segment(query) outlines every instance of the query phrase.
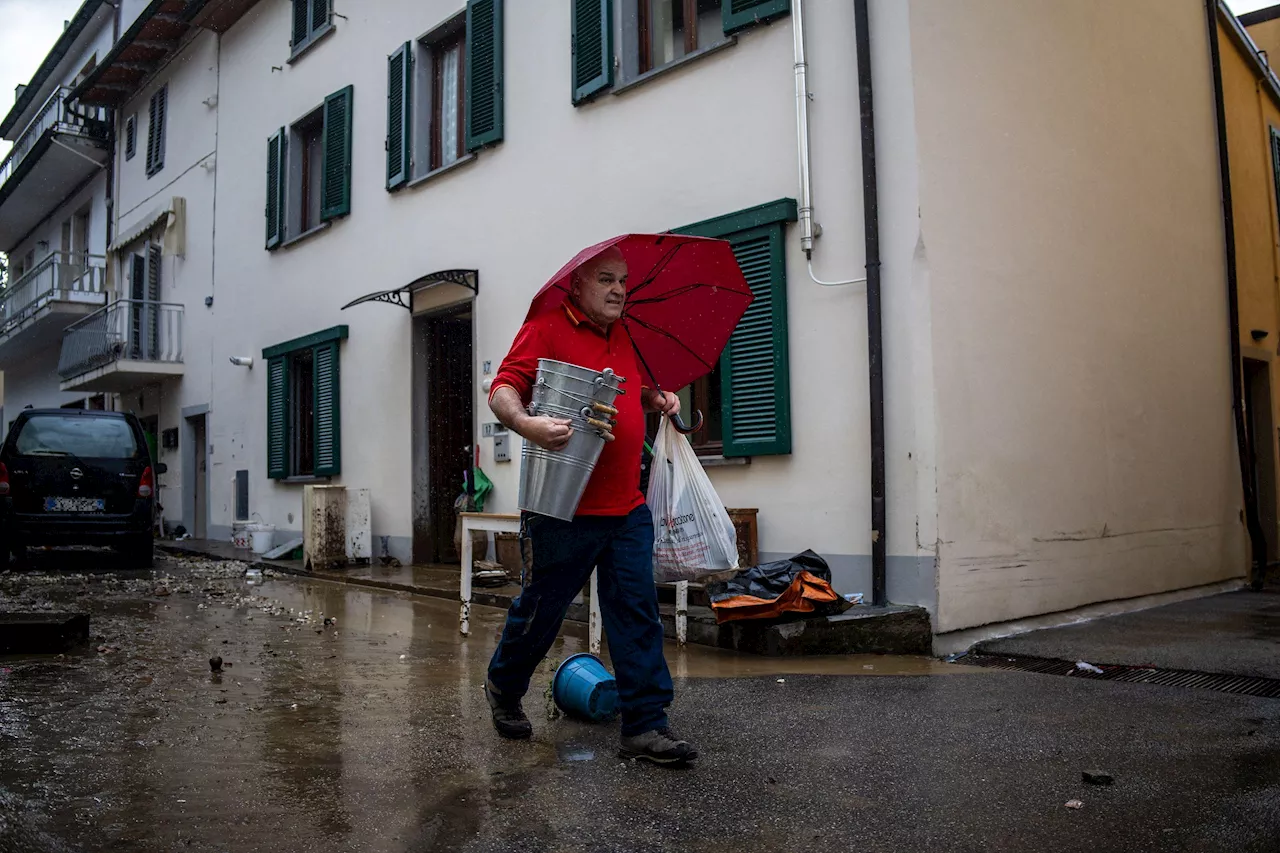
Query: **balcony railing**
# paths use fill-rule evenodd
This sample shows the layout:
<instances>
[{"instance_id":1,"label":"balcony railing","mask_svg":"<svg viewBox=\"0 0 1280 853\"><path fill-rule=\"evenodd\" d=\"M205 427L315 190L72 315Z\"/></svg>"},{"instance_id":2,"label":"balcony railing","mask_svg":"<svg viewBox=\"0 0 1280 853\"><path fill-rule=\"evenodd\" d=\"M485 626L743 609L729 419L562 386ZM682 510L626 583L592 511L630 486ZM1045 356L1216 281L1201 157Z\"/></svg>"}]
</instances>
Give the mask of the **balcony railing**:
<instances>
[{"instance_id":1,"label":"balcony railing","mask_svg":"<svg viewBox=\"0 0 1280 853\"><path fill-rule=\"evenodd\" d=\"M18 137L8 154L0 164L0 186L4 185L46 131L55 128L58 132L78 135L106 141L108 108L76 105L74 113L64 101L71 91L70 87L61 87L52 93L39 112Z\"/></svg>"},{"instance_id":2,"label":"balcony railing","mask_svg":"<svg viewBox=\"0 0 1280 853\"><path fill-rule=\"evenodd\" d=\"M104 292L105 260L102 256L54 251L21 277L0 289L0 337L7 334L50 302L59 301L76 301L78 294L95 294Z\"/></svg>"},{"instance_id":3,"label":"balcony railing","mask_svg":"<svg viewBox=\"0 0 1280 853\"><path fill-rule=\"evenodd\" d=\"M65 380L123 360L181 364L183 359L182 348L183 305L145 300L117 300L68 327L64 335L58 367L58 375Z\"/></svg>"}]
</instances>

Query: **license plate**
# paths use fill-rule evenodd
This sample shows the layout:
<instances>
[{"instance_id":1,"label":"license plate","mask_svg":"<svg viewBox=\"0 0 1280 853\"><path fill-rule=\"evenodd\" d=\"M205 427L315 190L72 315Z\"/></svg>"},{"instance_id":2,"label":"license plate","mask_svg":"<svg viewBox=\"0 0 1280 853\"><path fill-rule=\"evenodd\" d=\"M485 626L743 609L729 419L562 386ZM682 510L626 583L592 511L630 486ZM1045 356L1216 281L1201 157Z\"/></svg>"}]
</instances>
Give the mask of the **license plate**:
<instances>
[{"instance_id":1,"label":"license plate","mask_svg":"<svg viewBox=\"0 0 1280 853\"><path fill-rule=\"evenodd\" d=\"M78 497L47 497L45 501L45 512L101 512L105 509L104 499Z\"/></svg>"}]
</instances>

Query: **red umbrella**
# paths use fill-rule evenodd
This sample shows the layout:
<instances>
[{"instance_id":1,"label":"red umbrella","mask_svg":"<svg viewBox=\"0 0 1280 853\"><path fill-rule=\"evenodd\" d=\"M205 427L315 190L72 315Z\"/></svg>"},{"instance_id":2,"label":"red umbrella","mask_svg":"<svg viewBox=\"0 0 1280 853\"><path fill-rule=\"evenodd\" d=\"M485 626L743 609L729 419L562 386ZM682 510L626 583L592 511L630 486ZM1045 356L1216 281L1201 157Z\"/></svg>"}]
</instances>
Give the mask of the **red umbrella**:
<instances>
[{"instance_id":1,"label":"red umbrella","mask_svg":"<svg viewBox=\"0 0 1280 853\"><path fill-rule=\"evenodd\" d=\"M712 371L735 328L754 297L727 241L676 234L628 234L586 248L559 270L534 298L528 319L560 306L570 292L573 272L611 246L620 250L628 266L628 297L620 320L635 349L647 384L657 389L681 389Z\"/></svg>"}]
</instances>

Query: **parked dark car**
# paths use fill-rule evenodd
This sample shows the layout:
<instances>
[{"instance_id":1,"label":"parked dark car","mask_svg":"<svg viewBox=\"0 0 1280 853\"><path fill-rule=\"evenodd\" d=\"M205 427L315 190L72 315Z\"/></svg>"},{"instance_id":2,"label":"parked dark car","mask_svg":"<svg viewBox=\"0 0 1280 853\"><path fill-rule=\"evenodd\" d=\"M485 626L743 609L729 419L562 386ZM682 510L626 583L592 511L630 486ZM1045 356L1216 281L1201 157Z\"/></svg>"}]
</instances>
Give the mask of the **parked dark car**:
<instances>
[{"instance_id":1,"label":"parked dark car","mask_svg":"<svg viewBox=\"0 0 1280 853\"><path fill-rule=\"evenodd\" d=\"M22 563L28 545L110 545L125 553L133 564L146 568L152 565L157 474L163 474L168 466L153 463L142 427L136 417L127 413L61 409L25 409L17 416L0 450L0 554L6 563L10 553Z\"/></svg>"}]
</instances>

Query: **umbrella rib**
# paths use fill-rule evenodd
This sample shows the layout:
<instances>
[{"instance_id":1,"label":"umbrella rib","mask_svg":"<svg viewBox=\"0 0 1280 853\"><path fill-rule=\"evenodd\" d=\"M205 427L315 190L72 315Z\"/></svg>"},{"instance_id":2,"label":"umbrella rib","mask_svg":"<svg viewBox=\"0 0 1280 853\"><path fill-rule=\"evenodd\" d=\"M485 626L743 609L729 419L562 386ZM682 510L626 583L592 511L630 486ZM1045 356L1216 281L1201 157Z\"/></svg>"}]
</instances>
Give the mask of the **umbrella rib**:
<instances>
[{"instance_id":1,"label":"umbrella rib","mask_svg":"<svg viewBox=\"0 0 1280 853\"><path fill-rule=\"evenodd\" d=\"M632 315L627 315L627 319L635 322L643 328L668 338L676 343L686 351L703 366L710 370L714 369L714 365L709 364L696 352L677 337L666 330L651 324ZM639 356L639 350L629 329L626 330ZM651 370L649 375L653 376ZM649 369L646 363L645 368Z\"/></svg>"},{"instance_id":2,"label":"umbrella rib","mask_svg":"<svg viewBox=\"0 0 1280 853\"><path fill-rule=\"evenodd\" d=\"M674 245L658 260L642 281L633 288L629 290L629 294L637 293L654 282L657 277L673 259L679 249L694 242L693 240L685 240Z\"/></svg>"},{"instance_id":3,"label":"umbrella rib","mask_svg":"<svg viewBox=\"0 0 1280 853\"><path fill-rule=\"evenodd\" d=\"M634 351L641 364L656 387L655 390L661 390L660 386L661 384L647 363L626 322L623 322L623 328L626 333Z\"/></svg>"},{"instance_id":4,"label":"umbrella rib","mask_svg":"<svg viewBox=\"0 0 1280 853\"><path fill-rule=\"evenodd\" d=\"M719 285L707 283L691 283L658 296L640 299L627 299L628 305L639 305L654 304L684 295L700 288L709 288L723 291L741 296L753 298L755 294Z\"/></svg>"}]
</instances>

